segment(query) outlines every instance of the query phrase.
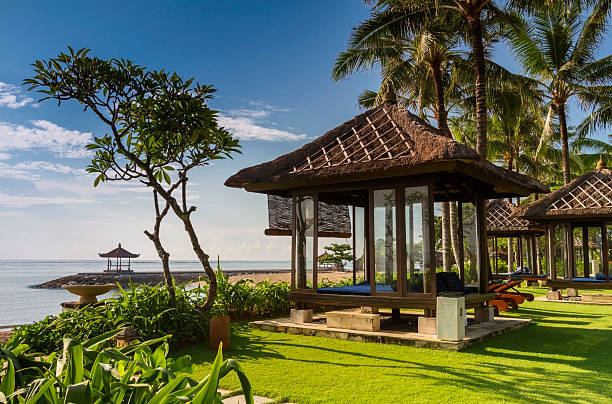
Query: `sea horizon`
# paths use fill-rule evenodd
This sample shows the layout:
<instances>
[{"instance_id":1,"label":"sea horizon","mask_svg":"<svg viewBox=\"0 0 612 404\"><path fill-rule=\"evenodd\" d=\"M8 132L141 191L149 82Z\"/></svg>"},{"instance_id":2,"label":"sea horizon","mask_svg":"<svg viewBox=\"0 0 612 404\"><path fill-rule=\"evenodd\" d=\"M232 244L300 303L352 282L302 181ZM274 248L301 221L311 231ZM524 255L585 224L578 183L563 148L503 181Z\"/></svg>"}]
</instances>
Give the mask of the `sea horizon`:
<instances>
[{"instance_id":1,"label":"sea horizon","mask_svg":"<svg viewBox=\"0 0 612 404\"><path fill-rule=\"evenodd\" d=\"M100 259L51 259L47 260L39 259L0 259L0 276L2 280L0 284L0 327L10 325L25 324L40 320L49 315L61 312L60 303L66 301L74 300L72 295L62 289L36 289L31 286L66 276L86 272L90 273L101 272L106 268L106 260ZM229 271L248 271L283 270L290 270L290 260L219 260L222 270ZM139 259L132 261L132 270L136 272L162 272L161 260L143 260ZM201 271L200 262L196 260L170 260L170 271ZM214 269L217 265L217 260L210 260ZM115 292L110 292L101 298L110 296Z\"/></svg>"}]
</instances>

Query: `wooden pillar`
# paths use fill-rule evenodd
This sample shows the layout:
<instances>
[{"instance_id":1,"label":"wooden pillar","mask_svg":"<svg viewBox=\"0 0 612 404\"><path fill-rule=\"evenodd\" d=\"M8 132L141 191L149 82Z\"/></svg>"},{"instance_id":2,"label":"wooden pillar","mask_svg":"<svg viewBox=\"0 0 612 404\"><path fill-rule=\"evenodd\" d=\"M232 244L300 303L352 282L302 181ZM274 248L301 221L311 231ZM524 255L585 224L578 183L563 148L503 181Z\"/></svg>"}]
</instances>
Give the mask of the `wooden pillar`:
<instances>
[{"instance_id":1,"label":"wooden pillar","mask_svg":"<svg viewBox=\"0 0 612 404\"><path fill-rule=\"evenodd\" d=\"M457 263L459 270L459 275L462 280L465 280L464 273L464 253L465 255L464 249L463 220L463 216L462 203L457 201L458 208L457 213L457 219L458 223L457 230L457 235L460 247L458 254L460 262Z\"/></svg>"},{"instance_id":2,"label":"wooden pillar","mask_svg":"<svg viewBox=\"0 0 612 404\"><path fill-rule=\"evenodd\" d=\"M354 204L352 207L352 240L353 262L353 285L357 284L356 283L356 261L357 257L356 244L356 215L355 217L356 210Z\"/></svg>"},{"instance_id":3,"label":"wooden pillar","mask_svg":"<svg viewBox=\"0 0 612 404\"><path fill-rule=\"evenodd\" d=\"M495 263L494 261L495 273L498 274L499 274L498 260L498 239L496 235L493 239L494 241L494 251Z\"/></svg>"},{"instance_id":4,"label":"wooden pillar","mask_svg":"<svg viewBox=\"0 0 612 404\"><path fill-rule=\"evenodd\" d=\"M584 277L590 277L589 256L588 233L588 227L583 225L582 229L583 259L583 271Z\"/></svg>"},{"instance_id":5,"label":"wooden pillar","mask_svg":"<svg viewBox=\"0 0 612 404\"><path fill-rule=\"evenodd\" d=\"M318 194L316 193L311 197L313 198L314 210L313 236L313 272L312 276L313 280L313 289L316 294L318 286L318 224L318 215L319 211Z\"/></svg>"},{"instance_id":6,"label":"wooden pillar","mask_svg":"<svg viewBox=\"0 0 612 404\"><path fill-rule=\"evenodd\" d=\"M602 227L601 231L602 235L602 263L605 276L607 281L611 280L609 279L609 251L608 242L607 227L605 223L602 223Z\"/></svg>"},{"instance_id":7,"label":"wooden pillar","mask_svg":"<svg viewBox=\"0 0 612 404\"><path fill-rule=\"evenodd\" d=\"M400 309L398 308L392 308L392 321L393 323L397 323L400 322L401 316Z\"/></svg>"},{"instance_id":8,"label":"wooden pillar","mask_svg":"<svg viewBox=\"0 0 612 404\"><path fill-rule=\"evenodd\" d=\"M546 226L546 251L548 258L547 262L548 266L548 273L549 271L548 277L553 280L556 279L556 272L554 250L554 225L549 223Z\"/></svg>"},{"instance_id":9,"label":"wooden pillar","mask_svg":"<svg viewBox=\"0 0 612 404\"><path fill-rule=\"evenodd\" d=\"M527 249L527 256L528 266L531 273L536 273L533 263L534 263L533 252L534 254L533 247L533 242L534 236L532 235L527 235L525 238L526 245Z\"/></svg>"},{"instance_id":10,"label":"wooden pillar","mask_svg":"<svg viewBox=\"0 0 612 404\"><path fill-rule=\"evenodd\" d=\"M482 196L477 195L475 202L476 212L477 261L479 273L479 290L480 294L488 292L488 280L489 266L486 230L486 223L485 219L486 211L485 207L486 201Z\"/></svg>"},{"instance_id":11,"label":"wooden pillar","mask_svg":"<svg viewBox=\"0 0 612 404\"><path fill-rule=\"evenodd\" d=\"M566 236L565 238L566 250L568 273L569 279L573 280L575 273L575 263L574 256L575 258L574 249L573 235L571 223L565 223L565 230Z\"/></svg>"}]
</instances>

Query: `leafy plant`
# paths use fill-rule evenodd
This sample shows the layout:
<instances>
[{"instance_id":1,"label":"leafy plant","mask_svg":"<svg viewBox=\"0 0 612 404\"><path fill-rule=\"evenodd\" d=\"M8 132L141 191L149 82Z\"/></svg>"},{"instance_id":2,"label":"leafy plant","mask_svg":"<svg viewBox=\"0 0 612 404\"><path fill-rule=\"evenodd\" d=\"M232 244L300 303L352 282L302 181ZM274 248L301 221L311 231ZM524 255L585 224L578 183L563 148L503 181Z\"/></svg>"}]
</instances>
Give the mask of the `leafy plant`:
<instances>
[{"instance_id":1,"label":"leafy plant","mask_svg":"<svg viewBox=\"0 0 612 404\"><path fill-rule=\"evenodd\" d=\"M119 292L99 305L86 307L78 310L62 313L56 316L49 316L38 322L18 328L12 336L11 341L26 344L33 350L46 353L60 349L63 337L82 341L129 324L144 340L170 335L169 342L174 346L208 339L209 313L204 313L197 308L206 298L207 289L201 287L189 288L182 286L175 286L176 303L172 302L169 294L163 285L151 286L131 284L129 288L124 289L119 286Z\"/></svg>"},{"instance_id":2,"label":"leafy plant","mask_svg":"<svg viewBox=\"0 0 612 404\"><path fill-rule=\"evenodd\" d=\"M319 263L328 264L336 264L342 267L344 262L348 261L353 259L353 255L351 254L352 248L349 244L343 244L332 243L332 244L324 247L326 253L319 259Z\"/></svg>"},{"instance_id":3,"label":"leafy plant","mask_svg":"<svg viewBox=\"0 0 612 404\"><path fill-rule=\"evenodd\" d=\"M175 359L167 357L169 346L164 337L121 348L103 348L104 344L112 339L121 330L113 330L81 343L71 339L63 339L63 350L52 353L43 361L31 354L25 354L30 348L24 344L0 349L0 369L6 369L0 379L0 403L10 404L15 403L77 403L81 404L100 403L147 403L151 404L188 402L195 403L221 403L221 395L218 391L219 380L233 371L239 378L247 403L253 403L251 385L239 364L231 359L223 361L222 351L220 346L210 374L198 382L189 377L191 370L191 357L182 356Z\"/></svg>"}]
</instances>

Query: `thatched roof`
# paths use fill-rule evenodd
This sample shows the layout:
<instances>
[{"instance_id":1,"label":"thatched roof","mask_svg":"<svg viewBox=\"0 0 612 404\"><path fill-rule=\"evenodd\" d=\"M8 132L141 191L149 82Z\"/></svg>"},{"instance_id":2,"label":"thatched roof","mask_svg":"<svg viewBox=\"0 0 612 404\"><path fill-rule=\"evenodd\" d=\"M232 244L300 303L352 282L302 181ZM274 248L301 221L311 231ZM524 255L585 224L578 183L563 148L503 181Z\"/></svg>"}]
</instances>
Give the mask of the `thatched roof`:
<instances>
[{"instance_id":1,"label":"thatched roof","mask_svg":"<svg viewBox=\"0 0 612 404\"><path fill-rule=\"evenodd\" d=\"M517 208L512 216L532 219L546 219L551 220L563 218L612 218L612 170L608 169L601 159L596 170L577 178L570 183L549 194L533 202Z\"/></svg>"},{"instance_id":2,"label":"thatched roof","mask_svg":"<svg viewBox=\"0 0 612 404\"><path fill-rule=\"evenodd\" d=\"M351 238L351 224L348 206L346 205L329 204L324 202L319 202L318 219L318 237ZM273 195L268 195L268 206L269 228L264 231L265 235L276 236L292 236L292 199Z\"/></svg>"},{"instance_id":3,"label":"thatched roof","mask_svg":"<svg viewBox=\"0 0 612 404\"><path fill-rule=\"evenodd\" d=\"M139 257L140 254L135 254L128 251L122 248L120 242L118 246L118 247L106 253L99 253L100 258L101 257L108 258L135 258Z\"/></svg>"},{"instance_id":4,"label":"thatched roof","mask_svg":"<svg viewBox=\"0 0 612 404\"><path fill-rule=\"evenodd\" d=\"M498 167L483 159L471 148L446 137L438 130L400 106L390 103L385 103L378 107L367 111L333 129L297 150L279 157L272 161L243 169L225 181L227 186L244 188L249 191L282 194L282 191L307 186L347 183L432 173L453 173L468 178L472 178L491 185L490 198L535 193L546 193L550 190L544 185L530 177Z\"/></svg>"},{"instance_id":5,"label":"thatched roof","mask_svg":"<svg viewBox=\"0 0 612 404\"><path fill-rule=\"evenodd\" d=\"M486 213L487 235L492 236L518 236L524 234L542 234L545 232L544 228L528 220L510 216L516 209L516 205L504 199L497 199L487 204Z\"/></svg>"}]
</instances>

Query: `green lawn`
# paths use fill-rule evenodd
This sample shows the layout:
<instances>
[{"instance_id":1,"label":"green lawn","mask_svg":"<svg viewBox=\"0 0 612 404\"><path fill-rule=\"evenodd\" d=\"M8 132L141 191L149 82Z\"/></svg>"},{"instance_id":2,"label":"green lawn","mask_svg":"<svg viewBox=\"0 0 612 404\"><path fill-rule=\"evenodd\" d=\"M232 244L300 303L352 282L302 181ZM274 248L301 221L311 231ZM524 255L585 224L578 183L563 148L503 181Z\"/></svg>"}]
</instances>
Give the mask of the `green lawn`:
<instances>
[{"instance_id":1,"label":"green lawn","mask_svg":"<svg viewBox=\"0 0 612 404\"><path fill-rule=\"evenodd\" d=\"M246 323L233 324L232 347L225 355L239 361L250 379L256 394L301 403L454 402L563 402L578 403L609 402L612 395L612 306L591 306L575 304L534 302L526 304L518 311L507 315L534 319L533 323L520 330L493 338L459 353L370 343L362 343L250 330ZM213 354L203 347L193 347L182 351L194 357L196 375L201 378L207 374ZM232 376L222 380L221 387L233 390L240 388L237 378ZM522 290L543 293L544 289L521 288Z\"/></svg>"}]
</instances>

